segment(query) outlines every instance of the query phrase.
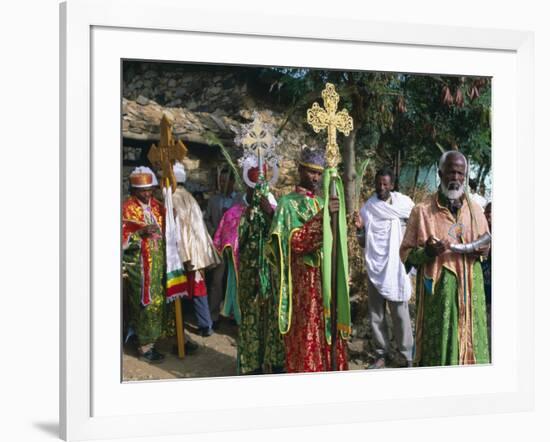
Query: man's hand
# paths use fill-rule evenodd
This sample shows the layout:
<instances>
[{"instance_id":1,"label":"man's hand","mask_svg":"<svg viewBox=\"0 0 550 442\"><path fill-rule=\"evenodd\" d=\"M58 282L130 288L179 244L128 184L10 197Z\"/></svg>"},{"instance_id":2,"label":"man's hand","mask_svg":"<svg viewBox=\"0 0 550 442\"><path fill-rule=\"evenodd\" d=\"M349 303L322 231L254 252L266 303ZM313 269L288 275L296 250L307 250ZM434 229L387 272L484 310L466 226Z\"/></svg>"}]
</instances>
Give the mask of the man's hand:
<instances>
[{"instance_id":1,"label":"man's hand","mask_svg":"<svg viewBox=\"0 0 550 442\"><path fill-rule=\"evenodd\" d=\"M364 227L364 225L363 221L358 212L354 212L353 215L354 223L356 227L356 228L360 229L360 228Z\"/></svg>"},{"instance_id":2,"label":"man's hand","mask_svg":"<svg viewBox=\"0 0 550 442\"><path fill-rule=\"evenodd\" d=\"M274 212L274 210L269 201L265 196L262 196L259 201L259 204L261 209L268 217L272 217Z\"/></svg>"},{"instance_id":3,"label":"man's hand","mask_svg":"<svg viewBox=\"0 0 550 442\"><path fill-rule=\"evenodd\" d=\"M331 197L329 201L329 211L332 215L332 213L336 213L338 212L340 207L340 203L338 197Z\"/></svg>"},{"instance_id":4,"label":"man's hand","mask_svg":"<svg viewBox=\"0 0 550 442\"><path fill-rule=\"evenodd\" d=\"M159 229L158 228L155 224L151 224L146 226L140 230L139 231L140 236L145 237L151 236L152 235L156 233L160 233Z\"/></svg>"},{"instance_id":5,"label":"man's hand","mask_svg":"<svg viewBox=\"0 0 550 442\"><path fill-rule=\"evenodd\" d=\"M449 249L449 241L445 240L440 240L436 238L431 234L426 242L425 249L427 255L431 257L436 257L442 254Z\"/></svg>"},{"instance_id":6,"label":"man's hand","mask_svg":"<svg viewBox=\"0 0 550 442\"><path fill-rule=\"evenodd\" d=\"M488 244L483 246L471 253L471 255L476 257L478 258L482 258L480 257L486 258L489 256L490 248L490 244Z\"/></svg>"}]
</instances>

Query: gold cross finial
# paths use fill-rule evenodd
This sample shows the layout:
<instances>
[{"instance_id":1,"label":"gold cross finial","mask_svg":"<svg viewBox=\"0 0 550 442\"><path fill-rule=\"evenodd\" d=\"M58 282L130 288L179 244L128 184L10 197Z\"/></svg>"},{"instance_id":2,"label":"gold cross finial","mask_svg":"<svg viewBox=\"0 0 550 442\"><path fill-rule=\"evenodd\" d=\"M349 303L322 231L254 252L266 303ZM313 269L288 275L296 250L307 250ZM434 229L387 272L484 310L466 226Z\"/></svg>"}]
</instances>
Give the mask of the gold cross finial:
<instances>
[{"instance_id":1,"label":"gold cross finial","mask_svg":"<svg viewBox=\"0 0 550 442\"><path fill-rule=\"evenodd\" d=\"M164 113L160 123L160 139L158 147L154 143L151 147L148 154L148 159L155 168L162 170L163 182L163 187L171 186L173 192L177 185L173 170L173 166L176 161L182 161L187 154L187 148L181 140L173 140L171 123ZM166 181L168 178L168 184Z\"/></svg>"},{"instance_id":2,"label":"gold cross finial","mask_svg":"<svg viewBox=\"0 0 550 442\"><path fill-rule=\"evenodd\" d=\"M321 108L316 101L307 112L307 120L317 134L323 129L327 129L326 159L330 168L336 167L341 159L336 139L337 131L341 132L348 136L353 129L353 119L348 113L346 109L337 112L339 97L333 84L327 83L322 93L323 100L325 108Z\"/></svg>"}]
</instances>

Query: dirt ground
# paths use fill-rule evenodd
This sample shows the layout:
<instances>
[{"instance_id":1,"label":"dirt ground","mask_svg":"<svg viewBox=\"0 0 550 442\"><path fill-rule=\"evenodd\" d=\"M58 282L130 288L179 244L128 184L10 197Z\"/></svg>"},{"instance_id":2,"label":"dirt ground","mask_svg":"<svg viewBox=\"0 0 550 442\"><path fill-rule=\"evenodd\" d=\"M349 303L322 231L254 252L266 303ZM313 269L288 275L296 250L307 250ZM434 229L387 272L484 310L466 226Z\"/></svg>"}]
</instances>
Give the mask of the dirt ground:
<instances>
[{"instance_id":1,"label":"dirt ground","mask_svg":"<svg viewBox=\"0 0 550 442\"><path fill-rule=\"evenodd\" d=\"M198 351L179 360L175 352L176 338L162 340L157 345L158 350L166 356L165 360L160 364L150 364L138 359L136 347L132 344L128 344L124 347L123 360L123 381L130 381L206 377L232 376L237 375L237 326L229 320L223 320L214 334L208 337L202 337L194 326L186 323L185 330L186 339L190 339L199 345ZM369 339L356 337L348 341L348 357L350 370L356 370L365 369L374 356L369 350Z\"/></svg>"},{"instance_id":2,"label":"dirt ground","mask_svg":"<svg viewBox=\"0 0 550 442\"><path fill-rule=\"evenodd\" d=\"M222 321L218 330L208 337L201 337L196 328L189 324L185 325L185 338L198 344L199 348L192 354L186 355L183 359L179 359L175 351L176 339L172 338L161 340L157 345L157 349L165 355L165 360L160 364L152 364L139 360L135 345L129 344L124 346L123 361L123 381L128 381L181 378L231 376L237 374L236 367L236 359L237 349L236 345L237 327L228 321Z\"/></svg>"}]
</instances>

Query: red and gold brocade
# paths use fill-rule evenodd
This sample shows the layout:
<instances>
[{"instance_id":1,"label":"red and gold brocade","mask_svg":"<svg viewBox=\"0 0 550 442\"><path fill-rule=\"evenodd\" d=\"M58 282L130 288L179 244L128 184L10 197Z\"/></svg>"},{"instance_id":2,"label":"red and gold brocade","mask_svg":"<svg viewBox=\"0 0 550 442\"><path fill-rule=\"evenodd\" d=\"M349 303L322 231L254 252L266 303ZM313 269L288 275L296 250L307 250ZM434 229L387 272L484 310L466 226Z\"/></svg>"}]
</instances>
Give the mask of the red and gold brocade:
<instances>
[{"instance_id":1,"label":"red and gold brocade","mask_svg":"<svg viewBox=\"0 0 550 442\"><path fill-rule=\"evenodd\" d=\"M165 209L157 199L151 198L149 204L149 212L146 214L144 207L135 196L131 196L124 202L122 212L122 242L123 250L126 250L133 245L139 246L141 260L140 258L142 280L141 287L141 304L145 306L149 305L151 301L151 292L153 261L157 255L162 258L164 254L163 247L164 214ZM148 225L156 224L159 229L157 233L143 237L136 233Z\"/></svg>"},{"instance_id":2,"label":"red and gold brocade","mask_svg":"<svg viewBox=\"0 0 550 442\"><path fill-rule=\"evenodd\" d=\"M140 229L152 223L146 220L144 210L142 205L136 197L131 196L123 203L122 216L123 228L122 232L123 240L123 248L125 249L129 246L130 236ZM161 232L164 230L164 216L165 210L163 205L159 201L151 197L149 205L156 224L158 225Z\"/></svg>"},{"instance_id":3,"label":"red and gold brocade","mask_svg":"<svg viewBox=\"0 0 550 442\"><path fill-rule=\"evenodd\" d=\"M324 334L325 327L321 286L321 265L312 266L304 262L303 256L311 253L320 248L322 244L322 213L320 212L298 229L292 232L290 241L291 253L292 287L292 303L291 326L289 330L285 335L286 361L286 372L315 372L331 370L330 346ZM346 348L341 336L338 336L337 349L337 364L338 370L348 370Z\"/></svg>"}]
</instances>

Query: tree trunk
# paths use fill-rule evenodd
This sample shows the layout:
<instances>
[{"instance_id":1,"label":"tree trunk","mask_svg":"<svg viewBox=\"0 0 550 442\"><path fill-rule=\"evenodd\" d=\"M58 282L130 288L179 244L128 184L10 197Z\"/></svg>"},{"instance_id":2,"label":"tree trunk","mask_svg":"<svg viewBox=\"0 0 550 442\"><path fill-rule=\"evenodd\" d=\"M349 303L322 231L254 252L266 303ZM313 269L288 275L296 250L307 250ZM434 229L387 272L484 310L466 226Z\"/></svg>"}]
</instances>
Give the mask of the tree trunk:
<instances>
[{"instance_id":1,"label":"tree trunk","mask_svg":"<svg viewBox=\"0 0 550 442\"><path fill-rule=\"evenodd\" d=\"M399 187L400 183L399 180L401 169L401 150L398 150L395 157L395 166L394 171L395 169L395 174L394 187L395 191L399 191Z\"/></svg>"},{"instance_id":2,"label":"tree trunk","mask_svg":"<svg viewBox=\"0 0 550 442\"><path fill-rule=\"evenodd\" d=\"M416 165L415 173L414 178L412 193L412 199L414 200L415 195L417 188L418 181L420 169L420 165Z\"/></svg>"},{"instance_id":3,"label":"tree trunk","mask_svg":"<svg viewBox=\"0 0 550 442\"><path fill-rule=\"evenodd\" d=\"M491 169L491 167L487 164L486 164L479 182L478 185L480 185L485 182L486 176L490 173Z\"/></svg>"},{"instance_id":4,"label":"tree trunk","mask_svg":"<svg viewBox=\"0 0 550 442\"><path fill-rule=\"evenodd\" d=\"M486 164L481 164L477 174L476 181L476 188L473 190L477 192L481 183L481 180L484 175L485 165Z\"/></svg>"},{"instance_id":5,"label":"tree trunk","mask_svg":"<svg viewBox=\"0 0 550 442\"><path fill-rule=\"evenodd\" d=\"M354 129L349 136L344 138L343 144L342 155L344 172L343 173L343 182L345 194L346 213L349 214L358 209L356 207L355 182L357 178L356 169L355 143L356 137L356 129Z\"/></svg>"}]
</instances>

